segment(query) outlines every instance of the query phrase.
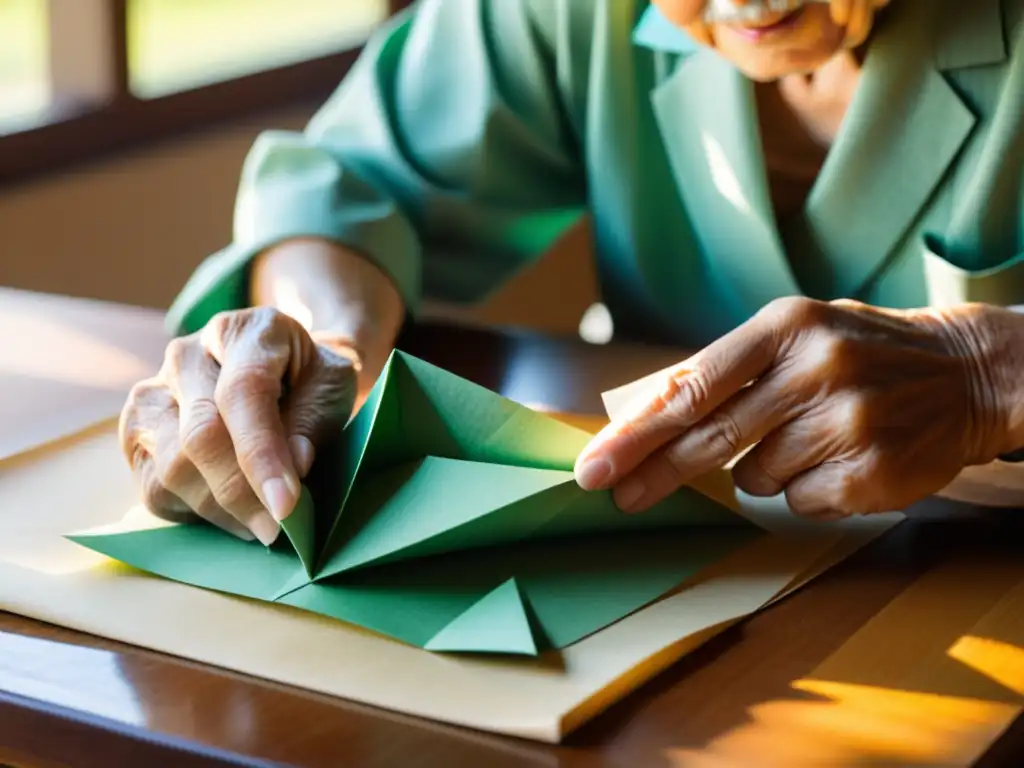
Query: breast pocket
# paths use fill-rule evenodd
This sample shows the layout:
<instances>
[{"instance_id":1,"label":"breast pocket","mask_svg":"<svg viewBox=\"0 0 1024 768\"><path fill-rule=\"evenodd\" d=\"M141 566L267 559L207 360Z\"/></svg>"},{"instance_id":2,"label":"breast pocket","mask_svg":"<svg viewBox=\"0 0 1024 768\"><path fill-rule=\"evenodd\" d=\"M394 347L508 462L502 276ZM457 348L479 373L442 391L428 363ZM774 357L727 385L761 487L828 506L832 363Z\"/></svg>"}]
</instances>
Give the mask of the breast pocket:
<instances>
[{"instance_id":1,"label":"breast pocket","mask_svg":"<svg viewBox=\"0 0 1024 768\"><path fill-rule=\"evenodd\" d=\"M980 269L972 269L961 267L943 255L945 250L936 238L927 235L923 245L923 266L929 306L944 307L965 303L985 303L1000 306L1024 304L1024 254L1019 254L993 266Z\"/></svg>"}]
</instances>

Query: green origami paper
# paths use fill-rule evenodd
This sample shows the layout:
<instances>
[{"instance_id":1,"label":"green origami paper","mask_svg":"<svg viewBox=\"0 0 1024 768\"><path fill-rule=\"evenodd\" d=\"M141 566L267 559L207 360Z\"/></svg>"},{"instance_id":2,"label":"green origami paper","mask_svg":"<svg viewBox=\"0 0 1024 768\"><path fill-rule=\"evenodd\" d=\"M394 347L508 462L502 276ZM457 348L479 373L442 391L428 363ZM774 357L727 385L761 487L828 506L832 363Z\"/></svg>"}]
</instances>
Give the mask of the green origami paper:
<instances>
[{"instance_id":1,"label":"green origami paper","mask_svg":"<svg viewBox=\"0 0 1024 768\"><path fill-rule=\"evenodd\" d=\"M343 431L343 459L337 474L342 500L339 508L317 508L306 490L273 547L242 541L204 522L116 533L86 533L68 537L79 544L150 573L203 588L286 605L336 618L432 651L529 655L567 646L658 599L691 576L763 533L747 520L693 490L683 489L643 515L625 515L616 508L609 492L585 492L574 481L572 465L592 436L399 351L395 352L359 414Z\"/></svg>"}]
</instances>

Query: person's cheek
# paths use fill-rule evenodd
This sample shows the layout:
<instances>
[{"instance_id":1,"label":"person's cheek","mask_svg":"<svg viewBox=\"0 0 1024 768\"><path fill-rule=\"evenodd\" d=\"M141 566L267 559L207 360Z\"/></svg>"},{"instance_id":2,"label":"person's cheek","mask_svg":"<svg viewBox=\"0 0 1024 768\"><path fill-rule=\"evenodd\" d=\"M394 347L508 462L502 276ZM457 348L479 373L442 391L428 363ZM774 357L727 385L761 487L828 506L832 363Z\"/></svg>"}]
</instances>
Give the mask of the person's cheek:
<instances>
[{"instance_id":1,"label":"person's cheek","mask_svg":"<svg viewBox=\"0 0 1024 768\"><path fill-rule=\"evenodd\" d=\"M706 0L654 0L654 3L662 14L670 21L679 26L684 27L701 20L706 4Z\"/></svg>"}]
</instances>

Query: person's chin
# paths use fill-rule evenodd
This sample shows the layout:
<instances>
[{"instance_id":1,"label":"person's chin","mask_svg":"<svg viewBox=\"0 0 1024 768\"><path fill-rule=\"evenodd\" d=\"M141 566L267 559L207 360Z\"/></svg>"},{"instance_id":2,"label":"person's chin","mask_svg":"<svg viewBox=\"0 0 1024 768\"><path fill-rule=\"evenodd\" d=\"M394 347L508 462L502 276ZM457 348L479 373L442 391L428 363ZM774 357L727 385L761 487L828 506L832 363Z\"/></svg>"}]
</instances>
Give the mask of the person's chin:
<instances>
[{"instance_id":1,"label":"person's chin","mask_svg":"<svg viewBox=\"0 0 1024 768\"><path fill-rule=\"evenodd\" d=\"M759 39L754 38L750 30L733 28L727 25L718 25L715 30L716 43L720 54L729 60L745 75L755 81L768 82L792 75L811 72L829 60L842 45L842 30L828 24L814 14L822 9L806 8L797 14L793 27L764 35Z\"/></svg>"},{"instance_id":2,"label":"person's chin","mask_svg":"<svg viewBox=\"0 0 1024 768\"><path fill-rule=\"evenodd\" d=\"M787 76L812 72L826 62L834 52L775 49L771 50L732 50L720 45L719 50L722 55L733 63L740 72L750 79L757 82L771 82Z\"/></svg>"}]
</instances>

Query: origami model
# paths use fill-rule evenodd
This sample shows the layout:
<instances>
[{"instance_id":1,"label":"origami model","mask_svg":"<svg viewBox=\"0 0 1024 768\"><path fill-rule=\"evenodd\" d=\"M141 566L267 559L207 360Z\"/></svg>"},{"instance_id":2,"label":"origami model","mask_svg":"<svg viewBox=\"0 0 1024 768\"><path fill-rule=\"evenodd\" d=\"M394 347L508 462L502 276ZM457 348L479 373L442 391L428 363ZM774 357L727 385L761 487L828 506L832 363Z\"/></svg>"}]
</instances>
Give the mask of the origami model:
<instances>
[{"instance_id":1,"label":"origami model","mask_svg":"<svg viewBox=\"0 0 1024 768\"><path fill-rule=\"evenodd\" d=\"M738 514L691 489L683 489L643 515L625 515L615 507L609 492L585 492L573 481L572 464L592 436L402 352L395 352L362 409L343 431L343 459L337 469L341 504L316 509L307 490L284 526L284 535L271 547L243 541L202 521L114 533L94 531L68 537L77 543L146 572L199 587L319 613L433 651L532 655L570 645L669 593L694 574L764 533Z\"/></svg>"}]
</instances>

